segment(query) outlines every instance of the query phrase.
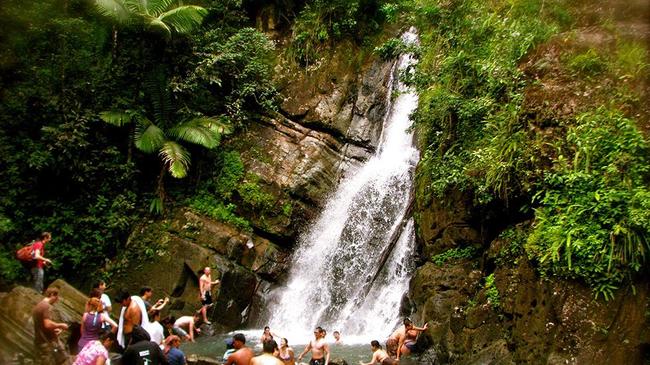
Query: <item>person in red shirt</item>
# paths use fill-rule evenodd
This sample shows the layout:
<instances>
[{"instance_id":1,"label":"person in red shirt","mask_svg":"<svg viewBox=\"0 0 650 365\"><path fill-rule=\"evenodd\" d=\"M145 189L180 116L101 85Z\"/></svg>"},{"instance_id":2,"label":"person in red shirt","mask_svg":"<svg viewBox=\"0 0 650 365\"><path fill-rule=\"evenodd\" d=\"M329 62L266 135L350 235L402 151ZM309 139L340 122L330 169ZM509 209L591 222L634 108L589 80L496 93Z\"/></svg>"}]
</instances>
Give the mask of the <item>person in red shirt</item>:
<instances>
[{"instance_id":1,"label":"person in red shirt","mask_svg":"<svg viewBox=\"0 0 650 365\"><path fill-rule=\"evenodd\" d=\"M51 240L51 232L43 232L40 237L40 239L33 243L32 246L34 258L34 265L31 270L32 275L34 283L34 289L39 293L43 293L44 287L44 268L46 264L50 264L53 262L44 256L45 254L45 244Z\"/></svg>"}]
</instances>

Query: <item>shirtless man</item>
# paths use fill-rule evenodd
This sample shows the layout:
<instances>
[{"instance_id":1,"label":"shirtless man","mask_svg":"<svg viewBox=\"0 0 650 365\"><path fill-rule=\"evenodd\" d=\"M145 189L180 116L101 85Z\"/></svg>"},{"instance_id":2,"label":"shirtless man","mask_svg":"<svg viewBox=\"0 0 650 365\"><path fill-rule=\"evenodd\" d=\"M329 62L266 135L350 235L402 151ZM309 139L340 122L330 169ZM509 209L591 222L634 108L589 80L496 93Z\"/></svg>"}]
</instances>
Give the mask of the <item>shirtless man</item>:
<instances>
[{"instance_id":1,"label":"shirtless man","mask_svg":"<svg viewBox=\"0 0 650 365\"><path fill-rule=\"evenodd\" d=\"M329 346L326 342L324 338L325 331L321 327L317 327L314 331L315 339L310 341L302 353L298 356L297 360L301 361L303 356L310 351L312 352L312 357L309 363L311 365L328 365L330 356Z\"/></svg>"},{"instance_id":2,"label":"shirtless man","mask_svg":"<svg viewBox=\"0 0 650 365\"><path fill-rule=\"evenodd\" d=\"M249 348L245 346L245 337L242 333L238 333L233 336L233 347L237 350L230 355L224 365L233 365L231 364L240 365L249 365L254 355L253 351Z\"/></svg>"},{"instance_id":3,"label":"shirtless man","mask_svg":"<svg viewBox=\"0 0 650 365\"><path fill-rule=\"evenodd\" d=\"M122 310L121 310L118 328L118 334L117 339L120 346L125 347L129 345L131 335L134 325L142 325L142 313L139 306L129 293L125 291L121 291L114 300L122 305Z\"/></svg>"},{"instance_id":4,"label":"shirtless man","mask_svg":"<svg viewBox=\"0 0 650 365\"><path fill-rule=\"evenodd\" d=\"M200 311L203 317L203 322L207 324L212 324L207 318L207 308L213 303L212 298L211 290L213 285L217 284L221 281L217 280L212 281L211 275L211 271L210 267L205 267L202 275L199 280L200 298L202 305L202 307Z\"/></svg>"},{"instance_id":5,"label":"shirtless man","mask_svg":"<svg viewBox=\"0 0 650 365\"><path fill-rule=\"evenodd\" d=\"M398 361L400 359L401 351L403 345L406 339L406 332L412 329L419 331L425 331L428 327L428 322L422 327L415 327L409 318L405 318L403 321L403 325L396 329L386 342L386 351L391 357L395 357Z\"/></svg>"},{"instance_id":6,"label":"shirtless man","mask_svg":"<svg viewBox=\"0 0 650 365\"><path fill-rule=\"evenodd\" d=\"M263 353L260 355L255 357L250 361L250 365L284 365L284 362L279 359L273 355L278 348L277 344L275 340L272 339L267 341L263 342Z\"/></svg>"}]
</instances>

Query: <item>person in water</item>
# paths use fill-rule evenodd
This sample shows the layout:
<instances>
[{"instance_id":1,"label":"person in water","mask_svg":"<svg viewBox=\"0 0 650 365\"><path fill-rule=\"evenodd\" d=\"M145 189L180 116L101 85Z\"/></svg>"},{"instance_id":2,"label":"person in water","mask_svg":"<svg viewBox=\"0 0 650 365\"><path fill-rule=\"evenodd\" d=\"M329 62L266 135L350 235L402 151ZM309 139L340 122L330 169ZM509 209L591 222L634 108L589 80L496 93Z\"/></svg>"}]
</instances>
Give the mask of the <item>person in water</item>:
<instances>
[{"instance_id":1,"label":"person in water","mask_svg":"<svg viewBox=\"0 0 650 365\"><path fill-rule=\"evenodd\" d=\"M269 341L274 340L274 337L280 337L280 336L272 332L271 331L269 326L265 326L264 329L263 333L260 338L260 342L262 345L266 342Z\"/></svg>"},{"instance_id":2,"label":"person in water","mask_svg":"<svg viewBox=\"0 0 650 365\"><path fill-rule=\"evenodd\" d=\"M307 352L312 351L312 357L309 363L311 365L328 365L330 356L330 351L329 346L324 339L324 335L325 331L321 327L317 327L314 331L315 339L310 341L309 343L303 351L298 357L298 361L302 360L302 358Z\"/></svg>"},{"instance_id":3,"label":"person in water","mask_svg":"<svg viewBox=\"0 0 650 365\"><path fill-rule=\"evenodd\" d=\"M272 339L263 343L263 352L261 355L254 357L250 360L250 365L281 365L285 364L272 354L278 349L277 342Z\"/></svg>"},{"instance_id":4,"label":"person in water","mask_svg":"<svg viewBox=\"0 0 650 365\"><path fill-rule=\"evenodd\" d=\"M334 340L335 338L334 344L338 344L337 345L342 343L340 333L339 331L334 331L333 334Z\"/></svg>"},{"instance_id":5,"label":"person in water","mask_svg":"<svg viewBox=\"0 0 650 365\"><path fill-rule=\"evenodd\" d=\"M295 365L295 356L293 348L292 348L288 345L288 341L286 338L282 338L281 341L278 353L278 358L283 361L284 365Z\"/></svg>"},{"instance_id":6,"label":"person in water","mask_svg":"<svg viewBox=\"0 0 650 365\"><path fill-rule=\"evenodd\" d=\"M382 349L382 347L377 340L372 340L370 346L371 344L371 350L373 351L373 355L371 361L367 363L360 361L359 362L360 365L371 365L375 364L386 365L391 365L398 364L398 360L393 360L387 353L387 352Z\"/></svg>"},{"instance_id":7,"label":"person in water","mask_svg":"<svg viewBox=\"0 0 650 365\"><path fill-rule=\"evenodd\" d=\"M254 355L253 351L249 348L245 346L245 337L242 333L238 333L233 336L233 347L237 350L229 356L225 364L225 365L229 365L233 364L238 365L249 365L251 360Z\"/></svg>"}]
</instances>

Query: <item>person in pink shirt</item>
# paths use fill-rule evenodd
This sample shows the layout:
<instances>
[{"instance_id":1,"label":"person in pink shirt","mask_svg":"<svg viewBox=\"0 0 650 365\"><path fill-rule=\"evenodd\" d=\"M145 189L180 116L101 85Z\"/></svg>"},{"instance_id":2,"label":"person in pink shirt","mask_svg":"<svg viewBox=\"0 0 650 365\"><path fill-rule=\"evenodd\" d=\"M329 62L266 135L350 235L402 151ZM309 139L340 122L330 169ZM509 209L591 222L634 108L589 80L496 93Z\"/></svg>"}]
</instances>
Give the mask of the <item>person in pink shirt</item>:
<instances>
[{"instance_id":1,"label":"person in pink shirt","mask_svg":"<svg viewBox=\"0 0 650 365\"><path fill-rule=\"evenodd\" d=\"M85 345L77 356L73 365L104 365L109 358L109 354L108 350L112 347L116 340L115 334L109 331L105 331L100 336L98 340L94 340L89 342Z\"/></svg>"}]
</instances>

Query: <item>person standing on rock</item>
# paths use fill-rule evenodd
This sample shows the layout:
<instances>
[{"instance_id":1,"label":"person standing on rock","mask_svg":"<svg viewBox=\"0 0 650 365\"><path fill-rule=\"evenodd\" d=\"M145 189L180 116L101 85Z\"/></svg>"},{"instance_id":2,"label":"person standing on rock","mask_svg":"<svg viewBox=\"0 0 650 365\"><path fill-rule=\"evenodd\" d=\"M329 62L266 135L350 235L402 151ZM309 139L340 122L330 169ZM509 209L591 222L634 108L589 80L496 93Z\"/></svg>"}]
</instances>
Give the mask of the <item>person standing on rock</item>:
<instances>
[{"instance_id":1,"label":"person standing on rock","mask_svg":"<svg viewBox=\"0 0 650 365\"><path fill-rule=\"evenodd\" d=\"M260 355L252 358L249 365L285 365L282 361L273 355L278 348L278 346L275 340L271 339L263 343L263 353Z\"/></svg>"},{"instance_id":2,"label":"person standing on rock","mask_svg":"<svg viewBox=\"0 0 650 365\"><path fill-rule=\"evenodd\" d=\"M34 343L37 357L36 363L43 365L57 365L69 363L69 357L64 345L59 338L59 334L64 330L68 330L68 324L56 322L51 319L51 308L59 299L59 291L55 288L48 288L45 293L45 298L41 301L33 308L32 315L34 326L34 335L35 333Z\"/></svg>"},{"instance_id":3,"label":"person standing on rock","mask_svg":"<svg viewBox=\"0 0 650 365\"><path fill-rule=\"evenodd\" d=\"M148 286L143 286L140 291L140 295L145 305L148 314L150 314L154 311L161 311L169 301L169 298L167 297L163 300L161 297L153 306L150 302L153 295L153 289Z\"/></svg>"},{"instance_id":4,"label":"person standing on rock","mask_svg":"<svg viewBox=\"0 0 650 365\"><path fill-rule=\"evenodd\" d=\"M217 280L212 281L211 275L211 271L210 267L205 267L202 275L199 280L200 299L202 306L200 310L203 318L203 322L207 324L211 324L207 317L207 308L213 304L211 289L212 291L212 285L218 284L221 281Z\"/></svg>"},{"instance_id":5,"label":"person standing on rock","mask_svg":"<svg viewBox=\"0 0 650 365\"><path fill-rule=\"evenodd\" d=\"M310 341L309 343L303 351L298 357L298 361L301 361L303 356L308 352L311 351L312 355L309 365L328 365L330 356L329 346L325 340L325 331L321 327L317 327L314 331L315 339Z\"/></svg>"},{"instance_id":6,"label":"person standing on rock","mask_svg":"<svg viewBox=\"0 0 650 365\"><path fill-rule=\"evenodd\" d=\"M31 270L33 281L33 286L36 291L40 294L42 294L44 289L44 268L46 264L52 264L52 261L44 256L45 254L45 245L51 241L51 232L43 232L40 236L39 240L35 241L32 245L33 254L34 260L34 265Z\"/></svg>"},{"instance_id":7,"label":"person standing on rock","mask_svg":"<svg viewBox=\"0 0 650 365\"><path fill-rule=\"evenodd\" d=\"M107 286L105 280L98 280L93 286L92 290L97 290L100 294L100 300L102 304L103 308L103 313L107 316L105 317L111 318L112 305L111 301L109 297L105 292ZM105 329L110 328L109 322L104 322L102 328Z\"/></svg>"},{"instance_id":8,"label":"person standing on rock","mask_svg":"<svg viewBox=\"0 0 650 365\"><path fill-rule=\"evenodd\" d=\"M224 365L249 365L251 360L254 355L253 351L249 348L245 346L246 340L244 334L238 333L233 336L233 347L237 350L230 355Z\"/></svg>"}]
</instances>

